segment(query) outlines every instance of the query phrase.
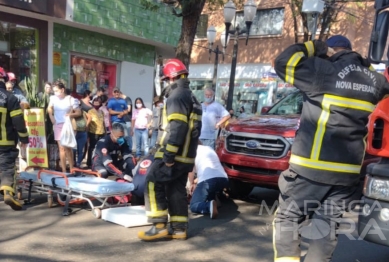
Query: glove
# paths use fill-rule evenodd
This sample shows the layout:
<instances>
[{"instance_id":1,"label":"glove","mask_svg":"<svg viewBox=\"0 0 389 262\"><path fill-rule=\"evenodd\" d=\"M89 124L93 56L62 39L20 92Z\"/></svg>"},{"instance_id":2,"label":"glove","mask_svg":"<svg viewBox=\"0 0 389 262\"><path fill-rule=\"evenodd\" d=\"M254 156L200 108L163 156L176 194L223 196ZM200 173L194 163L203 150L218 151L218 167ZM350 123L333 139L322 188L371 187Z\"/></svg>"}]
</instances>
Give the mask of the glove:
<instances>
[{"instance_id":1,"label":"glove","mask_svg":"<svg viewBox=\"0 0 389 262\"><path fill-rule=\"evenodd\" d=\"M316 56L322 58L327 58L328 47L326 43L320 40L313 40L314 47L315 53L314 51L314 56Z\"/></svg>"},{"instance_id":2,"label":"glove","mask_svg":"<svg viewBox=\"0 0 389 262\"><path fill-rule=\"evenodd\" d=\"M132 182L133 180L133 178L132 177L128 175L124 175L123 178L125 180L129 182Z\"/></svg>"}]
</instances>

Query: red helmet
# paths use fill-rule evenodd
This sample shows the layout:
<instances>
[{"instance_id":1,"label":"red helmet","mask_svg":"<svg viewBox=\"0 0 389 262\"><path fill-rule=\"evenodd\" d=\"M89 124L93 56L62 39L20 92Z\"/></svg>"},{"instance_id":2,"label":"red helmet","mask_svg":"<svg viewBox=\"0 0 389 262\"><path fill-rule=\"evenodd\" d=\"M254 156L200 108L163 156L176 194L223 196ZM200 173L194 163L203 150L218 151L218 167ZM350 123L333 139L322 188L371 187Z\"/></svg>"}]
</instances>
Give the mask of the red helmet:
<instances>
[{"instance_id":1,"label":"red helmet","mask_svg":"<svg viewBox=\"0 0 389 262\"><path fill-rule=\"evenodd\" d=\"M187 69L185 65L178 59L171 59L167 61L162 70L163 72L162 80L163 79L172 79L183 74L189 75L187 74L189 74Z\"/></svg>"},{"instance_id":2,"label":"red helmet","mask_svg":"<svg viewBox=\"0 0 389 262\"><path fill-rule=\"evenodd\" d=\"M10 72L7 73L9 80L9 81L16 80L16 77L14 73Z\"/></svg>"},{"instance_id":3,"label":"red helmet","mask_svg":"<svg viewBox=\"0 0 389 262\"><path fill-rule=\"evenodd\" d=\"M4 82L8 82L8 76L4 69L5 68L0 67L0 78L3 78L4 80Z\"/></svg>"}]
</instances>

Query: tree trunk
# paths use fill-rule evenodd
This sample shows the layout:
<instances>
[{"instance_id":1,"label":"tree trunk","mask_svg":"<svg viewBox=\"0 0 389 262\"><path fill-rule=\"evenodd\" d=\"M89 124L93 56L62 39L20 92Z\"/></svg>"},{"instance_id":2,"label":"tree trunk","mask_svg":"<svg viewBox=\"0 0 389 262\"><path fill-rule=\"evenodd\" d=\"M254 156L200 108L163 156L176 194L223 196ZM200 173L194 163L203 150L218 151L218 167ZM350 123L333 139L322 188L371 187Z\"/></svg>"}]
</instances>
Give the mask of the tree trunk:
<instances>
[{"instance_id":1,"label":"tree trunk","mask_svg":"<svg viewBox=\"0 0 389 262\"><path fill-rule=\"evenodd\" d=\"M292 13L293 20L294 32L294 37L295 43L298 43L298 35L299 31L297 17L299 12L298 11L298 7L296 7L295 0L291 0L290 3L290 5Z\"/></svg>"},{"instance_id":2,"label":"tree trunk","mask_svg":"<svg viewBox=\"0 0 389 262\"><path fill-rule=\"evenodd\" d=\"M182 61L187 67L189 66L192 48L196 32L198 22L206 1L207 0L181 0L182 12L182 24L181 31L182 29L181 35L179 41L177 45L176 53L176 57Z\"/></svg>"}]
</instances>

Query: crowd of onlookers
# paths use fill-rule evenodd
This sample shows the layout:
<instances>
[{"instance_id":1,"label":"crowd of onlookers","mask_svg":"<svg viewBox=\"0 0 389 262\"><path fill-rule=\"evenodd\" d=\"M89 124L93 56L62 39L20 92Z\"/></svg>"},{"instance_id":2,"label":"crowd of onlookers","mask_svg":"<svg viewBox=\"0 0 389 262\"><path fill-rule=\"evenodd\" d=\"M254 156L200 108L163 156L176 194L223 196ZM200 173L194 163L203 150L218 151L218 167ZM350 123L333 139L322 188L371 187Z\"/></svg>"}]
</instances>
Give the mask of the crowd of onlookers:
<instances>
[{"instance_id":1,"label":"crowd of onlookers","mask_svg":"<svg viewBox=\"0 0 389 262\"><path fill-rule=\"evenodd\" d=\"M82 98L78 99L65 86L62 82L58 81L52 84L48 82L45 85L44 93L40 94L40 99L47 99L47 117L46 126L47 134L53 132L54 140L58 142L60 169L65 173L68 164L70 169L74 167L81 167L92 168L92 163L93 151L98 141L111 132L112 123L118 123L122 125L124 129L124 137L131 151L133 151L133 137L135 138L134 155L137 160L148 153L150 147L155 146L158 131L159 121L158 111L149 109L145 105L142 98L139 97L135 99L135 108L133 108L132 99L116 88L113 91L113 96L109 98L106 90L101 87L94 95L88 89L82 94ZM59 142L61 136L61 132L67 116L71 118L77 144L77 148L73 149L62 146ZM160 108L163 104L163 100L155 97L153 109ZM83 161L86 156L86 166L83 166Z\"/></svg>"}]
</instances>

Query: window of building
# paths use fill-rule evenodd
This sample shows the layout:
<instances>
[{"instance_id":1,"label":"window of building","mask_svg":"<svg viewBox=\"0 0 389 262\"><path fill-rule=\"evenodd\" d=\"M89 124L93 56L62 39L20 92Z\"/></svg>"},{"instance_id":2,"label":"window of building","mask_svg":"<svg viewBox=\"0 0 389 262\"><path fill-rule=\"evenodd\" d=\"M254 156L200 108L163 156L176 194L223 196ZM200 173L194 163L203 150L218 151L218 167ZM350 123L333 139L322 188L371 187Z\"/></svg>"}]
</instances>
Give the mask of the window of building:
<instances>
[{"instance_id":1,"label":"window of building","mask_svg":"<svg viewBox=\"0 0 389 262\"><path fill-rule=\"evenodd\" d=\"M197 26L196 33L195 37L198 38L205 38L207 37L208 21L208 15L206 14L202 14L200 17L199 21Z\"/></svg>"},{"instance_id":2,"label":"window of building","mask_svg":"<svg viewBox=\"0 0 389 262\"><path fill-rule=\"evenodd\" d=\"M116 83L117 63L103 60L97 58L81 55L71 55L71 62L70 75L71 73L70 87L72 94L79 97L87 90L91 91L92 93L96 92L98 88L102 87L106 89L108 95L111 96L112 94L112 90L116 87Z\"/></svg>"},{"instance_id":3,"label":"window of building","mask_svg":"<svg viewBox=\"0 0 389 262\"><path fill-rule=\"evenodd\" d=\"M276 8L272 9L268 9L258 10L251 26L250 32L250 36L258 36L277 35L281 35L282 33L284 17L284 8ZM244 15L243 11L236 13L235 26L239 24L240 29L247 28L244 20Z\"/></svg>"},{"instance_id":4,"label":"window of building","mask_svg":"<svg viewBox=\"0 0 389 262\"><path fill-rule=\"evenodd\" d=\"M38 65L38 29L13 23L0 21L0 67L2 67L8 72L12 72L16 75L17 81L23 90L25 88L26 78L30 79L36 84L39 72Z\"/></svg>"}]
</instances>

